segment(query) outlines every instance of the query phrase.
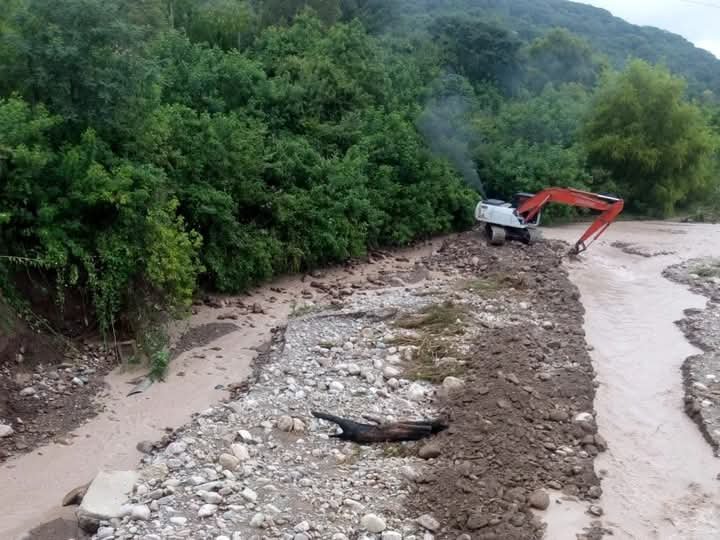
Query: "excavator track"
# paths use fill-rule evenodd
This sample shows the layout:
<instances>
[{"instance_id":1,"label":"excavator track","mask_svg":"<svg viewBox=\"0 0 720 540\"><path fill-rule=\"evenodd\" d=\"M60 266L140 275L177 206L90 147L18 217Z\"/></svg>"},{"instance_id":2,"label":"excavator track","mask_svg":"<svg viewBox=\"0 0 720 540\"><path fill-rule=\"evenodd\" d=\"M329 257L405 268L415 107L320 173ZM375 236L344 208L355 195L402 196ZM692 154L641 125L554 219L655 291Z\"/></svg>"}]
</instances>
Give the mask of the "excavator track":
<instances>
[{"instance_id":1,"label":"excavator track","mask_svg":"<svg viewBox=\"0 0 720 540\"><path fill-rule=\"evenodd\" d=\"M488 234L489 241L491 245L500 246L505 244L506 238L506 231L503 227L494 225L489 225L487 230Z\"/></svg>"},{"instance_id":2,"label":"excavator track","mask_svg":"<svg viewBox=\"0 0 720 540\"><path fill-rule=\"evenodd\" d=\"M525 230L525 241L528 245L532 245L539 242L543 239L542 234L540 230L535 228L530 227Z\"/></svg>"}]
</instances>

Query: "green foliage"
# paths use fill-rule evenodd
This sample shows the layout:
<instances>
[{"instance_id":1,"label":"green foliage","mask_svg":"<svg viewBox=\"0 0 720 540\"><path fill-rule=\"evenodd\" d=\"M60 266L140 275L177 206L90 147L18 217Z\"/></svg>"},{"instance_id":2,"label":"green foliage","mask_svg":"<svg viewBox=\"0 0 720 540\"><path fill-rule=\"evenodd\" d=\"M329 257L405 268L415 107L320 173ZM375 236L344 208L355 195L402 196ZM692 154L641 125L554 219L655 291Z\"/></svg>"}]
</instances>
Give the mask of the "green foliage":
<instances>
[{"instance_id":1,"label":"green foliage","mask_svg":"<svg viewBox=\"0 0 720 540\"><path fill-rule=\"evenodd\" d=\"M535 92L539 92L549 84L555 85L569 83L577 83L589 88L595 85L598 76L602 68L602 63L598 60L587 42L564 29L556 29L533 41L525 51L527 68L525 73L526 87Z\"/></svg>"},{"instance_id":2,"label":"green foliage","mask_svg":"<svg viewBox=\"0 0 720 540\"><path fill-rule=\"evenodd\" d=\"M179 307L189 308L197 285L196 278L203 269L198 258L198 253L202 243L200 235L194 231L187 232L183 217L175 214L179 204L177 200L171 200L163 207L153 208L148 214L147 219L145 244L149 253L144 273L149 285L164 298L173 298Z\"/></svg>"},{"instance_id":3,"label":"green foliage","mask_svg":"<svg viewBox=\"0 0 720 540\"><path fill-rule=\"evenodd\" d=\"M198 282L223 291L239 291L272 276L362 255L371 246L408 244L412 240L470 225L474 196L447 163L433 155L414 126L420 98L437 69L434 55L420 57L400 42L384 43L368 35L360 21L380 9L370 1L351 5L329 2L263 3L256 13L250 3L230 0L186 1L144 0L141 8L126 1L71 0L64 9L37 0L25 0L2 23L12 31L2 57L20 59L9 67L8 97L0 100L0 228L5 260L36 260L54 272L60 300L67 288L79 288L92 299L102 329L111 334L119 322L135 331L153 365L164 366L163 339L147 332L163 326L165 317L187 310ZM256 38L255 13L285 24L267 27ZM341 15L353 22L332 24Z\"/></svg>"},{"instance_id":4,"label":"green foliage","mask_svg":"<svg viewBox=\"0 0 720 540\"><path fill-rule=\"evenodd\" d=\"M374 33L390 27L397 23L400 17L399 0L341 0L340 5L343 21L348 22L355 19L359 19L368 30Z\"/></svg>"},{"instance_id":5,"label":"green foliage","mask_svg":"<svg viewBox=\"0 0 720 540\"><path fill-rule=\"evenodd\" d=\"M612 15L608 11L591 6L584 2L575 2L563 0L442 0L400 0L399 12L405 16L405 28L411 29L441 16L456 16L496 22L513 32L523 40L531 41L557 28L563 28L587 41L597 53L608 58L615 68L623 68L629 59L638 58L654 64L662 63L688 80L690 91L694 94L699 94L706 89L720 89L720 61L710 53L696 47L684 38L661 29L648 26L636 26Z\"/></svg>"},{"instance_id":6,"label":"green foliage","mask_svg":"<svg viewBox=\"0 0 720 540\"><path fill-rule=\"evenodd\" d=\"M623 73L607 75L596 97L585 135L590 162L611 172L618 183L630 196L632 206L638 210L666 216L671 214L677 204L684 201L688 195L708 189L711 178L710 170L717 147L717 137L713 135L700 109L683 98L686 83L665 69L651 66L641 61L633 61Z\"/></svg>"},{"instance_id":7,"label":"green foliage","mask_svg":"<svg viewBox=\"0 0 720 540\"><path fill-rule=\"evenodd\" d=\"M279 274L344 260L380 246L396 246L472 225L480 179L488 195L508 198L517 191L536 191L553 184L617 191L641 211L668 210L676 203L691 203L717 188L710 172L720 169L713 153L720 124L718 101L712 91L695 92L697 107L683 101L683 84L665 72L633 64L625 75L607 75L597 98L594 87L606 65L597 49L598 33L575 20L589 8L554 0L501 2L494 0L288 0L7 0L0 18L0 272L5 280L13 263L53 277L59 303L70 288L91 299L101 328L110 335L121 326L134 332L158 377L169 360L163 328L168 317L186 312L198 284L221 291L240 291ZM714 79L713 64L706 64L707 78L693 72L695 86ZM602 44L599 49L617 62L617 53ZM626 45L624 51L646 54Z\"/></svg>"},{"instance_id":8,"label":"green foliage","mask_svg":"<svg viewBox=\"0 0 720 540\"><path fill-rule=\"evenodd\" d=\"M301 12L306 9L311 10L320 20L329 25L338 21L342 14L341 4L340 0L263 0L260 5L260 15L261 23L265 26L279 24L289 24Z\"/></svg>"},{"instance_id":9,"label":"green foliage","mask_svg":"<svg viewBox=\"0 0 720 540\"><path fill-rule=\"evenodd\" d=\"M121 3L102 0L69 0L61 2L42 0L24 0L8 19L11 30L2 36L2 50L11 50L12 62L1 62L0 80L13 82L12 90L18 91L32 104L44 103L54 113L62 116L67 127L81 130L90 124L98 131L110 131L122 123L122 114L142 92L150 74L146 60L135 52L148 36L149 28L133 24L125 18Z\"/></svg>"},{"instance_id":10,"label":"green foliage","mask_svg":"<svg viewBox=\"0 0 720 540\"><path fill-rule=\"evenodd\" d=\"M189 37L194 41L203 42L218 46L226 50L244 47L250 43L258 23L256 15L249 2L238 0L206 0L204 1L196 2L191 6L192 12L187 14L184 27Z\"/></svg>"},{"instance_id":11,"label":"green foliage","mask_svg":"<svg viewBox=\"0 0 720 540\"><path fill-rule=\"evenodd\" d=\"M547 87L539 96L515 99L502 104L497 111L490 111L478 116L475 121L479 142L476 147L475 156L483 183L491 194L509 200L516 192L535 192L551 185L584 188L590 187L591 178L585 166L585 154L578 140L579 121L586 113L590 98L588 92L578 85L565 85L557 88ZM545 214L551 217L572 215L573 209L566 207L557 207Z\"/></svg>"},{"instance_id":12,"label":"green foliage","mask_svg":"<svg viewBox=\"0 0 720 540\"><path fill-rule=\"evenodd\" d=\"M517 39L513 38L507 30L495 25L465 17L443 17L436 18L429 26L430 35L443 51L443 58L448 67L454 72L463 75L473 82L490 82L512 89L512 83L517 74L518 64L517 54L521 44Z\"/></svg>"}]
</instances>

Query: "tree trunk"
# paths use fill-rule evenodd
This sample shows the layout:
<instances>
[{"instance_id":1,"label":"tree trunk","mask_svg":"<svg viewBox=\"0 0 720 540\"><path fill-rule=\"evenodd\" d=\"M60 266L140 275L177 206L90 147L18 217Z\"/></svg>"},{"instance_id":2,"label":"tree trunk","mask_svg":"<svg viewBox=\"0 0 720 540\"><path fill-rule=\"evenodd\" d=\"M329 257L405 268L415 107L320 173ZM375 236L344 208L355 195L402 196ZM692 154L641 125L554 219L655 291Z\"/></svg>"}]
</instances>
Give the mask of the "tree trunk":
<instances>
[{"instance_id":1,"label":"tree trunk","mask_svg":"<svg viewBox=\"0 0 720 540\"><path fill-rule=\"evenodd\" d=\"M389 442L414 441L422 439L439 432L447 428L447 424L440 419L416 421L407 421L377 425L364 424L325 413L313 412L313 416L336 424L342 429L342 433L331 436L362 444Z\"/></svg>"}]
</instances>

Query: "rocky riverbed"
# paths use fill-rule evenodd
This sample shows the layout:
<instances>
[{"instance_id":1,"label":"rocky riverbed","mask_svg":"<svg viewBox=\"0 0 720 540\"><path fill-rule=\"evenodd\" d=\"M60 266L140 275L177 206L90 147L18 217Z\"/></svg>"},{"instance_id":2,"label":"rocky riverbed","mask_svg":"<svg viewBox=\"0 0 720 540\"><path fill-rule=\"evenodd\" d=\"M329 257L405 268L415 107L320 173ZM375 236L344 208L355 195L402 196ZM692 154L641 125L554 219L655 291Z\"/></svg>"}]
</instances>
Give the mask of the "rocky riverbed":
<instances>
[{"instance_id":1,"label":"rocky riverbed","mask_svg":"<svg viewBox=\"0 0 720 540\"><path fill-rule=\"evenodd\" d=\"M707 297L708 301L705 309L690 309L685 311L685 318L678 322L679 327L683 330L688 340L702 350L701 354L688 358L683 365L683 373L686 396L685 401L687 414L696 421L702 432L717 454L720 449L720 260L711 258L702 258L688 261L668 268L664 273L667 278L688 285L692 291Z\"/></svg>"},{"instance_id":2,"label":"rocky riverbed","mask_svg":"<svg viewBox=\"0 0 720 540\"><path fill-rule=\"evenodd\" d=\"M473 232L446 241L438 251L401 275L387 275L370 289L356 288L353 295L328 294L329 303L299 303L287 325L277 329L267 351L257 358L252 380L235 386L228 400L196 415L193 421L158 444L140 443L146 454L128 500L108 515L91 514L98 501L89 494L79 512L86 527L97 527L95 538L134 539L199 539L424 538L540 539L543 534L542 512L549 504L548 490L562 490L568 498L585 499L588 513L599 518L603 510L594 502L601 494L592 459L607 446L595 427L593 408L594 377L582 330L583 310L560 262L566 244L549 242L529 247L517 243L492 250ZM424 441L361 445L332 438L337 427L312 416L316 410L369 423L444 418L450 428ZM595 538L602 534L599 524L591 531L571 531ZM332 288L318 280L313 287L320 290Z\"/></svg>"}]
</instances>

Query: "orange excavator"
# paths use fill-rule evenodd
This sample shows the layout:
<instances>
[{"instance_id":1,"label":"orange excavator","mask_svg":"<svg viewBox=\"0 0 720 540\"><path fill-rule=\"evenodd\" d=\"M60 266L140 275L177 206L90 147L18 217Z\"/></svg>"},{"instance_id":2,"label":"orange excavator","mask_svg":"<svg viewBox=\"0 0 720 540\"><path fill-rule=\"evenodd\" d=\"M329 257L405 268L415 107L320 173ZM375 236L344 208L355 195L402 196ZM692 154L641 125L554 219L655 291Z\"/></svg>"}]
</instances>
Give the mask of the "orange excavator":
<instances>
[{"instance_id":1,"label":"orange excavator","mask_svg":"<svg viewBox=\"0 0 720 540\"><path fill-rule=\"evenodd\" d=\"M572 248L571 254L578 254L586 250L590 244L599 238L624 209L624 200L613 196L591 193L570 188L548 188L537 194L518 193L512 203L491 199L480 201L475 212L476 220L484 226L491 244L502 245L509 238L521 240L530 244L539 238L538 228L543 208L550 203L558 203L600 211L601 213Z\"/></svg>"}]
</instances>

